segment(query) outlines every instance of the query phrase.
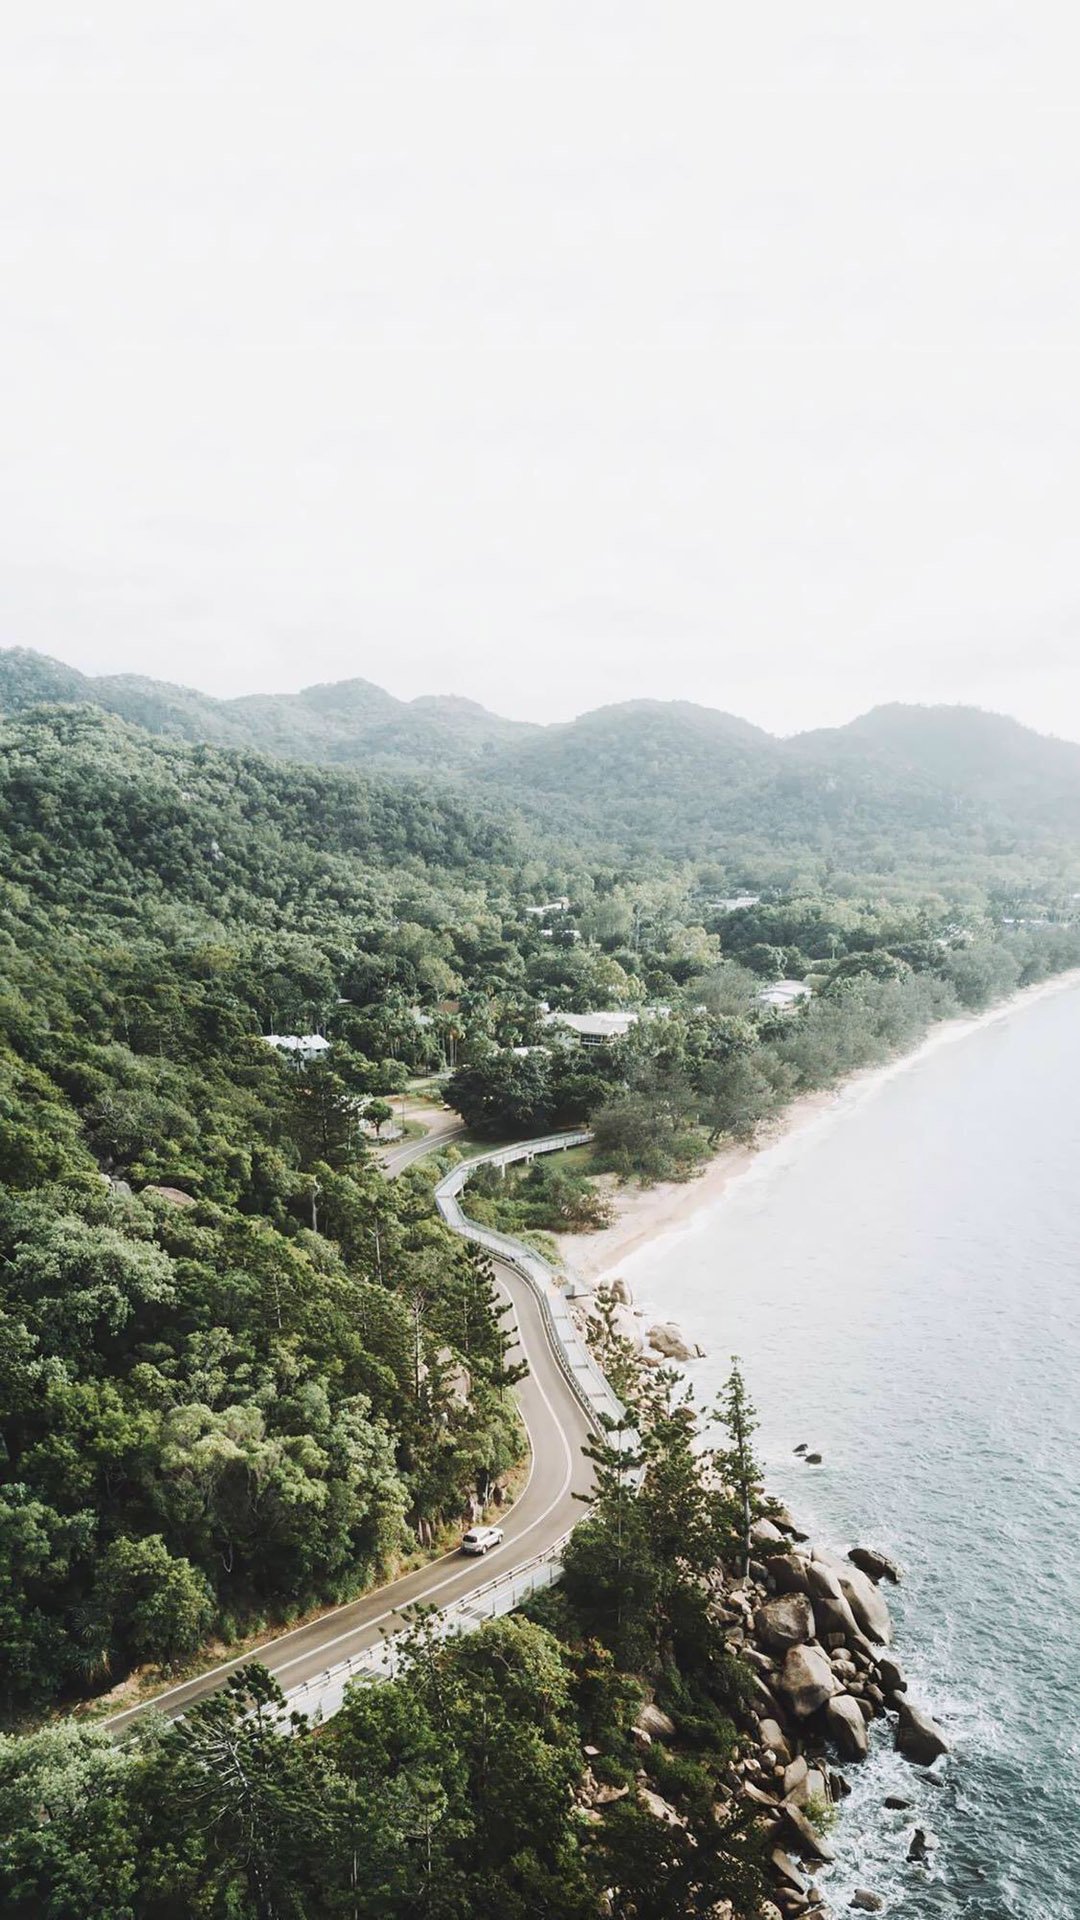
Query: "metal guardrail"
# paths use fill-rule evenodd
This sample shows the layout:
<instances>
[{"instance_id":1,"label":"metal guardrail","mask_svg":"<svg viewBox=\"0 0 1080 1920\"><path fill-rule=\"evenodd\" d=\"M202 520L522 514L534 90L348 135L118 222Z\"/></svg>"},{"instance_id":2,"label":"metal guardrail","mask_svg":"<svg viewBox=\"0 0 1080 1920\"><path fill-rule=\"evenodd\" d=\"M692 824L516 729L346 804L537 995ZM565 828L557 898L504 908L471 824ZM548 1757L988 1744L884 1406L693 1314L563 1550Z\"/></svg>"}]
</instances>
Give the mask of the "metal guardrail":
<instances>
[{"instance_id":1,"label":"metal guardrail","mask_svg":"<svg viewBox=\"0 0 1080 1920\"><path fill-rule=\"evenodd\" d=\"M446 1639L475 1629L514 1610L526 1598L556 1583L561 1574L563 1552L571 1534L567 1532L543 1551L493 1579L431 1616L438 1638ZM402 1647L409 1636L408 1628L386 1634L379 1642L337 1663L286 1696L288 1711L305 1713L313 1719L325 1719L341 1708L347 1686L361 1677L374 1682L397 1677Z\"/></svg>"},{"instance_id":2,"label":"metal guardrail","mask_svg":"<svg viewBox=\"0 0 1080 1920\"><path fill-rule=\"evenodd\" d=\"M459 1162L436 1186L434 1198L442 1218L454 1231L497 1256L521 1275L539 1301L549 1341L564 1376L593 1425L599 1425L600 1414L620 1423L626 1411L589 1351L574 1322L556 1272L550 1262L518 1240L472 1221L463 1211L458 1197L479 1166L506 1165L591 1142L592 1134L587 1130L548 1136L498 1149Z\"/></svg>"}]
</instances>

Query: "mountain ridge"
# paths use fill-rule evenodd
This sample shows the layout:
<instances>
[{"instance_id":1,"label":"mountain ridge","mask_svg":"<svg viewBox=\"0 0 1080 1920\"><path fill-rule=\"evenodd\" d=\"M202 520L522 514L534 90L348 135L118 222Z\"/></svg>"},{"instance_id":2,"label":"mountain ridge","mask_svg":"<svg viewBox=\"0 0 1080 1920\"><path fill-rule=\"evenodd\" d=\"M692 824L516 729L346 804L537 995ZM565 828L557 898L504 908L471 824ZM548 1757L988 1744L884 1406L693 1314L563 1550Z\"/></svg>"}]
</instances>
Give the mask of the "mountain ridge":
<instances>
[{"instance_id":1,"label":"mountain ridge","mask_svg":"<svg viewBox=\"0 0 1080 1920\"><path fill-rule=\"evenodd\" d=\"M677 858L730 857L735 846L773 868L789 845L888 873L890 839L924 843L957 871L966 859L1043 857L1056 846L1080 852L1080 745L1039 734L1016 720L972 707L884 704L841 726L780 738L735 715L686 701L635 700L611 703L567 721L543 725L507 720L454 695L426 695L404 702L364 678L319 684L288 695L246 695L227 701L142 676L86 676L47 656L12 648L0 651L0 713L17 716L33 708L72 705L104 710L158 738L264 754L273 759L464 785L489 802L510 807L549 833L587 836L626 856L658 851Z\"/></svg>"}]
</instances>

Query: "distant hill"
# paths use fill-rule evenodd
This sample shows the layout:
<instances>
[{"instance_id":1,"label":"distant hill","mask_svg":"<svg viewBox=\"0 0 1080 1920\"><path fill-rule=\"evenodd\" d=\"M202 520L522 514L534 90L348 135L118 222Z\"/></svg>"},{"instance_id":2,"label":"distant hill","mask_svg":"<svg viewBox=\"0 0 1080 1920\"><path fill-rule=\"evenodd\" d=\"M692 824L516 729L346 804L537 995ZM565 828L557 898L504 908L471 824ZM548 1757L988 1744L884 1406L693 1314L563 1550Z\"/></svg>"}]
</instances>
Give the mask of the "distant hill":
<instances>
[{"instance_id":1,"label":"distant hill","mask_svg":"<svg viewBox=\"0 0 1080 1920\"><path fill-rule=\"evenodd\" d=\"M1041 735L1008 717L966 706L896 705L879 706L844 727L804 734L791 744L810 761L848 768L860 762L891 767L899 776L915 776L988 807L1003 817L1042 824L1050 830L1080 832L1080 744Z\"/></svg>"},{"instance_id":2,"label":"distant hill","mask_svg":"<svg viewBox=\"0 0 1080 1920\"><path fill-rule=\"evenodd\" d=\"M1038 885L1040 872L1075 878L1080 855L1080 746L1043 736L1004 717L965 707L882 706L846 725L781 740L732 715L683 702L636 701L604 707L561 725L538 726L505 720L464 699L428 696L404 703L364 679L311 687L297 694L217 700L186 688L134 676L90 678L41 655L16 649L0 652L0 713L65 703L104 709L155 735L267 754L279 759L448 781L523 816L552 843L604 845L614 858L652 854L718 861L725 869L783 882L806 870L871 873L885 886L914 875Z\"/></svg>"},{"instance_id":3,"label":"distant hill","mask_svg":"<svg viewBox=\"0 0 1080 1920\"><path fill-rule=\"evenodd\" d=\"M452 696L425 696L411 702L401 701L364 679L310 687L295 695L253 695L223 701L179 685L135 675L88 676L45 656L19 648L0 651L0 713L15 714L40 704L70 703L92 705L166 738L257 750L277 757L332 765L445 771L469 766L502 745L537 730L493 715L474 702Z\"/></svg>"}]
</instances>

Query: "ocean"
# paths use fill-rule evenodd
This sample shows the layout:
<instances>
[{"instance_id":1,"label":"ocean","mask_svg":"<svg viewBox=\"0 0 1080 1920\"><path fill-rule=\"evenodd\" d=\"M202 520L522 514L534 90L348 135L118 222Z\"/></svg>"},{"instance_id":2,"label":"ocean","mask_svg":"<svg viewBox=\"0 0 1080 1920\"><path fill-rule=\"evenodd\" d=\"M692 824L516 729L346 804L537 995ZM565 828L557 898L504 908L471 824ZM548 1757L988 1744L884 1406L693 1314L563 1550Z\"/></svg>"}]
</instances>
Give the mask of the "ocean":
<instances>
[{"instance_id":1,"label":"ocean","mask_svg":"<svg viewBox=\"0 0 1080 1920\"><path fill-rule=\"evenodd\" d=\"M910 1693L941 1721L955 1750L934 1784L893 1753L888 1729L879 1729L870 1761L847 1770L855 1788L831 1837L839 1858L818 1880L839 1916L859 1885L885 1896L888 1912L921 1920L1077 1920L1080 1915L1080 988L1033 1000L848 1094L801 1132L765 1152L724 1198L619 1265L647 1317L674 1318L707 1352L689 1371L700 1403L709 1406L738 1353L761 1417L759 1440L770 1483L820 1545L877 1545L902 1563L906 1577L888 1593ZM930 1869L907 1864L907 1847L916 1822L935 1837ZM821 1468L804 1466L792 1451L801 1442L824 1455ZM885 1811L888 1793L909 1797L910 1811Z\"/></svg>"}]
</instances>

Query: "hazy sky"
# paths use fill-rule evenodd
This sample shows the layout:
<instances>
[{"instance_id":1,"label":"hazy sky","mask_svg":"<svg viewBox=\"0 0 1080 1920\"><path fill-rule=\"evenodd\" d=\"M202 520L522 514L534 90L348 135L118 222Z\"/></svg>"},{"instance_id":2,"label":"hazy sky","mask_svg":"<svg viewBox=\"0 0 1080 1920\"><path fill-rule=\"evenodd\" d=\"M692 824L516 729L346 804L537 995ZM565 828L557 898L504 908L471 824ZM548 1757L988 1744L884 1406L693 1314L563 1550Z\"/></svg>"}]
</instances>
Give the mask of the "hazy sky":
<instances>
[{"instance_id":1,"label":"hazy sky","mask_svg":"<svg viewBox=\"0 0 1080 1920\"><path fill-rule=\"evenodd\" d=\"M1035 0L789 0L502 0L32 0L6 18L0 96L0 643L31 644L91 671L139 670L228 694L362 674L403 695L456 690L519 717L554 718L627 696L686 697L725 707L779 730L843 719L881 699L971 700L1080 738L1080 11Z\"/></svg>"}]
</instances>

